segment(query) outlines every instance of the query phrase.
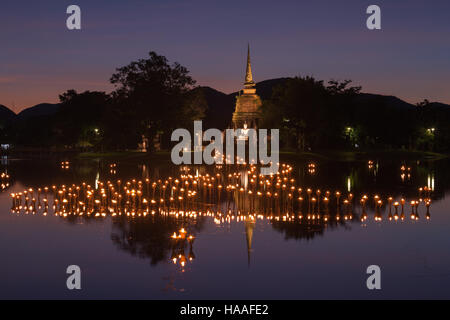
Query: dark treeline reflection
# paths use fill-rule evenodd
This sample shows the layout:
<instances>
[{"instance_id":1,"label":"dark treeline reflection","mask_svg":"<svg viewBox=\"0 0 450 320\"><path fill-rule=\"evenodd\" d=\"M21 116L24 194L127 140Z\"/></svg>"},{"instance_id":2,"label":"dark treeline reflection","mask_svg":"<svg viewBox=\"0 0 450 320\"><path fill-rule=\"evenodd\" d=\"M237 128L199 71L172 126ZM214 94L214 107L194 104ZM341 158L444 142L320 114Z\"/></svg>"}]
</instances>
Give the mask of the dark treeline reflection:
<instances>
[{"instance_id":1,"label":"dark treeline reflection","mask_svg":"<svg viewBox=\"0 0 450 320\"><path fill-rule=\"evenodd\" d=\"M289 221L274 221L271 226L277 231L285 235L285 239L306 240L311 240L318 236L323 236L325 232L325 229L332 229L338 227L340 225L344 226L347 224L344 222L339 223L337 222L331 223L327 225L320 220L315 221L306 220L302 220L297 223L293 223Z\"/></svg>"},{"instance_id":2,"label":"dark treeline reflection","mask_svg":"<svg viewBox=\"0 0 450 320\"><path fill-rule=\"evenodd\" d=\"M447 191L450 189L450 173L447 169L450 164L450 160L444 159L442 160L411 160L407 161L395 160L379 160L351 162L340 162L318 161L299 163L296 167L300 183L306 186L313 188L325 189L328 188L354 192L356 195L361 194L377 194L381 196L395 196L414 197L417 193L418 188L426 186L433 189L432 199L437 200L442 199ZM315 165L311 170L311 164Z\"/></svg>"},{"instance_id":3,"label":"dark treeline reflection","mask_svg":"<svg viewBox=\"0 0 450 320\"><path fill-rule=\"evenodd\" d=\"M112 220L113 226L113 230L111 236L112 241L119 249L141 258L149 258L151 265L155 265L160 262L166 262L169 258L169 253L172 259L180 255L174 256L174 253L184 254L184 256L188 256L185 251L189 251L190 255L193 256L193 249L191 244L190 248L188 241L175 240L169 236L178 232L182 227L193 236L203 229L204 225L202 219L189 220L177 219L171 216L157 215L153 215L148 217L140 217L133 219L125 217L117 217Z\"/></svg>"},{"instance_id":4,"label":"dark treeline reflection","mask_svg":"<svg viewBox=\"0 0 450 320\"><path fill-rule=\"evenodd\" d=\"M448 159L441 160L388 160L356 161L346 162L318 160L310 161L290 161L294 166L293 175L303 187L348 191L350 185L350 191L356 194L373 193L389 196L401 195L406 196L414 196L417 192L417 188L425 186L433 187L432 199L437 200L442 198L446 191L450 189L450 173L447 169L450 164ZM0 165L0 172L8 173L9 186L16 182L28 187L37 187L85 182L92 184L97 180L105 181L119 179L163 179L168 176L176 176L182 168L172 165L166 161L152 161L148 163L126 162L110 160L46 160L9 160ZM200 166L190 168L202 172L207 171L205 167ZM68 161L68 165L63 166L62 162Z\"/></svg>"}]
</instances>

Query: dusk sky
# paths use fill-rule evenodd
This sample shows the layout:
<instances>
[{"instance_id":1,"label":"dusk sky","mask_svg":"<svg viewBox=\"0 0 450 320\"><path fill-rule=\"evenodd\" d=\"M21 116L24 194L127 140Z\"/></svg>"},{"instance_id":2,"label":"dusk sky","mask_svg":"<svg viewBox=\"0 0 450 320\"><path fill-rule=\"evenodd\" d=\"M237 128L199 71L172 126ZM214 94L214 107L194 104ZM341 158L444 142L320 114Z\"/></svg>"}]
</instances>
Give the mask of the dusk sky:
<instances>
[{"instance_id":1,"label":"dusk sky","mask_svg":"<svg viewBox=\"0 0 450 320\"><path fill-rule=\"evenodd\" d=\"M319 79L351 79L366 92L398 96L412 104L427 99L450 104L450 0L421 1L417 0L365 1L264 1L203 1L175 0L120 1L104 0L42 1L2 0L0 8L0 102L17 112L27 107L43 102L57 102L59 94L69 89L112 91L109 79L115 69L137 59L146 57L150 50L164 55L172 62L177 61L188 68L198 85L207 85L226 93L241 89L244 78L247 42L251 45L254 81L286 76L311 75ZM82 14L82 30L69 31L66 27L66 7L72 4L80 5ZM382 30L371 31L366 28L366 8L372 4L380 5L382 12Z\"/></svg>"}]
</instances>

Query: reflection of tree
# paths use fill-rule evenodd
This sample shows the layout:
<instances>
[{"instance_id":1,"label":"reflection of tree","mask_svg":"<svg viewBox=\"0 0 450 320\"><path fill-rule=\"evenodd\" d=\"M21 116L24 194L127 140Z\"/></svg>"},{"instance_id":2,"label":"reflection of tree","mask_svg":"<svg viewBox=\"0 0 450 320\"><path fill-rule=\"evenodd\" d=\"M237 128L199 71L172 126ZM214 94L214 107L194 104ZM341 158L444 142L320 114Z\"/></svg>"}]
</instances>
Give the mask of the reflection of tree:
<instances>
[{"instance_id":1,"label":"reflection of tree","mask_svg":"<svg viewBox=\"0 0 450 320\"><path fill-rule=\"evenodd\" d=\"M285 234L285 239L294 239L298 240L303 239L310 240L319 235L322 236L324 233L324 225L320 222L298 221L294 222L278 221L274 221L272 224L274 230Z\"/></svg>"},{"instance_id":2,"label":"reflection of tree","mask_svg":"<svg viewBox=\"0 0 450 320\"><path fill-rule=\"evenodd\" d=\"M290 239L301 240L301 239L310 240L318 236L323 236L327 230L334 229L340 227L348 227L347 224L359 220L343 221L333 221L325 222L321 219L322 220L315 220L301 219L303 220L287 221L279 221L273 220L272 225L273 229L279 232L284 234L286 240Z\"/></svg>"},{"instance_id":3,"label":"reflection of tree","mask_svg":"<svg viewBox=\"0 0 450 320\"><path fill-rule=\"evenodd\" d=\"M155 265L162 261L168 261L173 250L173 241L169 236L183 227L192 233L199 232L203 227L203 221L197 220L184 221L174 217L156 214L151 216L130 219L126 217L118 217L113 219L113 230L111 237L113 243L121 249L141 258L150 258L151 264Z\"/></svg>"},{"instance_id":4,"label":"reflection of tree","mask_svg":"<svg viewBox=\"0 0 450 320\"><path fill-rule=\"evenodd\" d=\"M54 181L60 181L66 185L58 189L75 188L71 183L81 180L85 176L91 187L81 189L86 197L86 190L93 194L88 203L83 197L69 195L70 191L64 190L61 195L50 190L50 199L56 194L59 201L53 210L71 224L81 220L87 223L102 222L111 218L113 224L112 241L120 249L142 258L150 258L152 266L170 259L181 266L194 256L190 241L175 241L169 237L182 228L190 235L202 229L202 220L214 217L214 222L219 224L228 223L234 219L246 223L247 252L251 252L253 221L264 218L271 221L274 229L285 235L286 239L312 239L323 234L330 228L348 228L352 222L363 221L367 216L364 209L374 213L375 221L395 221L418 217L423 218L423 203L419 211L416 205L413 213L408 207L421 197L417 189L427 183L428 178L440 197L449 186L448 160L428 162L423 161L415 165L405 162L411 169L412 180L399 184L400 166L396 161L376 161L377 174L364 162L334 162L313 164L321 167L313 177L302 170L298 173L285 173L273 177L259 178L257 169L245 170L225 165L210 175L205 167L194 167L189 176L190 167L172 167L174 176L182 171L181 185L187 182L186 189L198 193L196 199L187 197L184 189L171 188L173 181L153 180L159 188L154 190L165 200L161 206L156 202L141 202L140 193L137 199L139 206L124 193L122 200L117 201L113 188L105 189L103 183L92 184L93 178L108 177L109 163L96 162L72 161L69 172L59 170L57 163L49 164L27 162L14 164L11 168L24 170L17 170L16 180L32 181L31 185L51 186ZM41 210L42 190L39 198L39 188L34 188L33 195L25 196L26 192L15 198L16 212L23 211L30 213ZM148 199L153 198L150 184L133 179L128 189L142 191ZM120 163L120 178L137 175L132 166ZM202 212L198 218L181 218L183 214L173 215L175 210ZM392 206L402 198L406 198L406 205L392 210ZM160 192L164 185L173 191L173 201L168 200L169 193ZM154 172L154 176L166 177L165 172ZM131 211L136 214L135 219L125 216ZM53 201L49 201L50 209L48 215L52 214ZM367 196L363 206L361 202L363 194ZM143 210L147 210L145 217L139 217ZM113 181L115 186L119 186L119 181ZM383 199L379 205L376 199ZM48 174L57 170L58 174ZM432 192L433 200L437 193ZM167 210L173 210L168 216ZM361 212L359 218L355 212ZM157 211L153 216L152 210Z\"/></svg>"},{"instance_id":5,"label":"reflection of tree","mask_svg":"<svg viewBox=\"0 0 450 320\"><path fill-rule=\"evenodd\" d=\"M441 200L444 196L446 191L450 189L450 172L448 169L449 163L449 159L435 160L425 160L407 159L403 161L396 159L383 159L379 160L373 160L374 164L377 167L375 175L375 169L368 168L367 161L356 162L352 161L333 162L319 161L315 162L317 167L315 175L309 175L300 170L298 178L301 185L323 190L327 189L347 192L348 177L351 182L351 192L354 193L356 198L364 194L371 195L377 194L384 198L391 197L414 199L418 197L418 188L423 187L428 185L428 176L434 176L435 182L435 186L431 198L434 200ZM402 172L400 168L402 164L411 167L411 178L403 182L400 176ZM305 168L306 164L301 163Z\"/></svg>"}]
</instances>

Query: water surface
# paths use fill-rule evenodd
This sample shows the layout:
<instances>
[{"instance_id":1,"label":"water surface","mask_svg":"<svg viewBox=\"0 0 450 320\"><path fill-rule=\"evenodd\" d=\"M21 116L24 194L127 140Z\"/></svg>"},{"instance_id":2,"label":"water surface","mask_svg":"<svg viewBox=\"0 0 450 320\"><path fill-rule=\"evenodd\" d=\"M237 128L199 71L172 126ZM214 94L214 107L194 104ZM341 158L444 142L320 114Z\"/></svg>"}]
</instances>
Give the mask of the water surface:
<instances>
[{"instance_id":1,"label":"water surface","mask_svg":"<svg viewBox=\"0 0 450 320\"><path fill-rule=\"evenodd\" d=\"M262 212L253 220L236 219L239 214L244 216L250 205L243 208L237 197L222 201L215 207L209 207L211 211L229 212L224 220L213 214L194 218L154 215L129 217L125 216L55 216L51 208L45 217L41 210L13 212L10 194L54 185L88 183L94 188L99 181L136 179L156 181L178 176L183 173L182 169L162 162L71 160L66 164L58 160L32 160L10 159L2 164L0 171L9 173L8 187L0 193L0 251L2 255L0 290L0 298L134 298L157 299L305 299L326 298L450 298L450 236L449 197L450 177L448 160L427 161L379 160L350 162L324 161L290 163L297 185L304 190L304 201L301 210L294 204L293 219L284 219L286 209L253 208ZM318 188L322 193L317 198L323 198L326 190L331 191L328 220L324 221L325 209L323 203L318 217L312 217L318 206L308 209L306 188L311 188L313 198ZM66 267L73 264L80 265L82 272L82 291L69 291L66 287ZM382 290L371 291L366 288L366 268L374 263L382 269ZM428 220L425 202L421 202L418 208L418 219L411 219L410 201L426 197L417 191L421 187L432 189ZM182 228L196 239L177 248L171 236ZM336 191L341 192L341 203L350 193L354 196L351 208L340 204L339 215L334 200ZM405 199L404 220L400 219L400 208L397 221L393 205L388 204L388 197L393 197L392 203ZM193 174L219 173L228 169L193 167L189 172ZM367 219L362 222L363 212L359 201L365 193L369 198L365 207ZM252 184L241 167L242 177L239 182L248 189ZM378 195L383 202L377 213L373 195ZM382 221L374 220L378 214Z\"/></svg>"}]
</instances>

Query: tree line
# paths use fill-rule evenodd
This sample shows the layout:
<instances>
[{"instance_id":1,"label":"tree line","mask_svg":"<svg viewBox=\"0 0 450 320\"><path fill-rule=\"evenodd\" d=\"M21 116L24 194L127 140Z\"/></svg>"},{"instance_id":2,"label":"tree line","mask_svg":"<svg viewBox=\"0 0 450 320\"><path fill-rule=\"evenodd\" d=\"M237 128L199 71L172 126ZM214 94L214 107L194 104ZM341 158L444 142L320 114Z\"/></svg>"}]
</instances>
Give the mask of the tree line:
<instances>
[{"instance_id":1,"label":"tree line","mask_svg":"<svg viewBox=\"0 0 450 320\"><path fill-rule=\"evenodd\" d=\"M268 128L280 128L281 142L282 147L305 151L329 149L346 150L386 150L393 149L418 150L444 152L450 152L450 106L436 103L431 103L427 100L413 105L397 101L392 101L392 97L361 94L361 87L352 86L351 80L339 81L332 80L327 83L307 76L288 79L284 84L274 88L271 98L263 102L264 126Z\"/></svg>"},{"instance_id":2,"label":"tree line","mask_svg":"<svg viewBox=\"0 0 450 320\"><path fill-rule=\"evenodd\" d=\"M135 149L144 136L151 140L160 135L162 142L166 142L170 132L175 128L192 126L193 119L203 119L206 108L206 102L200 90L193 90L196 81L189 75L189 71L178 63L170 64L166 57L150 52L148 58L132 62L128 65L117 69L110 79L115 88L110 94L96 91L87 91L79 93L74 90L69 90L59 95L60 105L56 113L49 116L36 116L14 122L2 132L2 140L7 141L19 146L53 147L82 150L118 150Z\"/></svg>"},{"instance_id":3,"label":"tree line","mask_svg":"<svg viewBox=\"0 0 450 320\"><path fill-rule=\"evenodd\" d=\"M110 93L92 91L78 92L70 89L59 96L60 105L55 114L44 116L38 116L4 125L0 131L0 140L18 146L31 146L100 151L136 149L144 136L149 140L150 150L157 138L164 150L171 146L170 135L175 128L192 128L193 120L204 119L209 107L207 100L186 68L178 63L170 63L167 58L150 51L149 56L117 69L110 79L115 89ZM432 104L426 100L414 106L403 106L392 104L382 96L368 98L361 91L361 87L352 86L351 80L326 82L309 77L295 77L286 80L272 88L271 96L263 101L263 127L280 129L282 148L304 151L331 149L345 150L402 149L450 152L450 106Z\"/></svg>"}]
</instances>

